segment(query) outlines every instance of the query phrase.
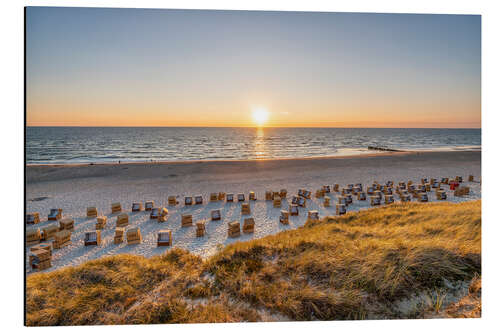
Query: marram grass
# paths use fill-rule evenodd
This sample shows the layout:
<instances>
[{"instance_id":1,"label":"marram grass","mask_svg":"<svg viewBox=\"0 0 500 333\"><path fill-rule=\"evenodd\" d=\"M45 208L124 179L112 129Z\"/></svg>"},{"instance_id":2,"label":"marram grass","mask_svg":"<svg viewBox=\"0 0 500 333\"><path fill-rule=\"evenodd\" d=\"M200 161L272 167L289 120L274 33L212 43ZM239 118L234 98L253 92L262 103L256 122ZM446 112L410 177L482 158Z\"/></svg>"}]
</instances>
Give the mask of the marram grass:
<instances>
[{"instance_id":1,"label":"marram grass","mask_svg":"<svg viewBox=\"0 0 500 333\"><path fill-rule=\"evenodd\" d=\"M49 325L128 324L206 322L231 322L273 320L328 320L425 317L429 312L438 317L480 316L480 286L481 264L481 201L456 204L449 203L399 204L347 214L340 217L328 217L319 222L252 241L233 243L206 260L179 249L168 250L166 254L148 259L133 255L117 255L91 261L76 267L63 268L52 272L31 274L27 279L27 325ZM441 293L429 308L408 312L401 311L395 304L419 294L445 290L449 283L473 280L475 293L443 310ZM467 311L460 311L458 304L468 304ZM470 308L470 296L476 304Z\"/></svg>"}]
</instances>

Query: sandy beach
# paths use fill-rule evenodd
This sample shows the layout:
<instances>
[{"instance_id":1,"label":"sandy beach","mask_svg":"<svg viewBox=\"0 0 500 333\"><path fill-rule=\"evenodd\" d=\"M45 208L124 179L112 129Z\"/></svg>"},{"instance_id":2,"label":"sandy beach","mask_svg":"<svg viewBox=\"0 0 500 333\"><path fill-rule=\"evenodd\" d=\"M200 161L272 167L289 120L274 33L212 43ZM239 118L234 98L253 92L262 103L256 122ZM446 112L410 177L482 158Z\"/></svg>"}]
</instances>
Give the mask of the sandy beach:
<instances>
[{"instance_id":1,"label":"sandy beach","mask_svg":"<svg viewBox=\"0 0 500 333\"><path fill-rule=\"evenodd\" d=\"M26 212L40 212L41 223L26 228L40 228L56 222L47 222L47 215L50 208L63 208L63 216L75 219L75 229L72 235L72 244L60 250L54 251L51 270L70 265L77 265L87 260L120 253L131 253L143 255L147 257L164 252L167 248L156 248L157 231L161 229L172 229L174 246L184 248L205 257L214 253L219 245L261 237L304 225L307 217L307 210L318 210L321 217L335 214L335 206L328 208L322 206L322 199L308 200L306 209L301 208L299 217L291 217L289 226L281 225L278 220L280 210L264 199L265 191L286 188L288 192L288 201L301 188L315 190L325 185L356 183L369 184L374 182L419 180L423 177L434 178L462 176L466 181L469 174L473 174L476 182L465 182L472 190L467 197L457 198L448 190L449 202L481 199L481 151L457 151L456 152L380 153L346 157L269 160L255 161L214 161L73 165L31 165L26 167ZM236 220L243 222L240 203L209 202L209 193L222 191L235 194L244 193L247 198L250 191L254 191L259 199L251 204L252 216L256 220L255 233L232 239L227 237L227 223ZM114 228L117 214L110 214L111 202L120 202L124 211L129 213L129 227L139 226L144 239L139 245L113 244ZM108 224L102 232L102 246L83 247L84 232L95 230L95 219L86 218L87 206L96 206L100 215L108 215ZM167 206L170 216L166 224L149 219L149 212L130 213L132 202L143 202L153 200L156 206ZM202 238L195 238L195 227L181 228L180 214L191 213L194 221L207 219L207 235ZM201 195L205 204L185 207L183 203L185 195ZM348 212L371 208L369 201L361 202L356 201L348 207ZM209 221L210 210L220 208L223 216L221 221ZM181 203L175 207L166 205L168 195L176 195ZM333 203L338 194L329 193ZM435 202L435 196L431 193L430 200ZM289 205L283 202L282 209ZM28 275L30 270L26 262Z\"/></svg>"}]
</instances>

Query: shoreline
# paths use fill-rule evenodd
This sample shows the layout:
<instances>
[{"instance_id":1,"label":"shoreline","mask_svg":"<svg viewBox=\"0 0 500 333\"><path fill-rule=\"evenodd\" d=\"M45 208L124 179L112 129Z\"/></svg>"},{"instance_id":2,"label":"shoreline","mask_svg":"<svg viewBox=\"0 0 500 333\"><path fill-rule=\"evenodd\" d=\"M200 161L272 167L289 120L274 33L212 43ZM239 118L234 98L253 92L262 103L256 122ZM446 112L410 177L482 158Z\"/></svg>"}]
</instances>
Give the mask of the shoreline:
<instances>
[{"instance_id":1,"label":"shoreline","mask_svg":"<svg viewBox=\"0 0 500 333\"><path fill-rule=\"evenodd\" d=\"M203 159L189 160L141 161L111 162L99 162L77 163L57 163L25 164L28 168L40 166L47 167L61 167L94 166L127 165L162 165L199 163L236 162L258 162L281 161L306 160L340 159L341 158L371 157L378 156L386 156L405 153L403 154L419 153L416 151L381 152L380 153L372 152L363 154L343 155L320 156L304 157L279 157L273 158L251 159L209 159L201 160Z\"/></svg>"},{"instance_id":2,"label":"shoreline","mask_svg":"<svg viewBox=\"0 0 500 333\"><path fill-rule=\"evenodd\" d=\"M140 161L112 162L99 162L77 163L54 163L26 164L26 168L47 167L71 167L94 166L111 166L118 165L122 166L135 165L172 165L179 164L183 165L187 164L214 163L227 163L235 162L239 163L246 162L252 163L278 161L292 161L342 159L366 158L382 156L418 155L419 154L464 153L481 153L483 150L474 150L424 150L390 151L370 152L361 154L343 155L316 156L306 157L284 157L253 159L209 159L185 160L153 161Z\"/></svg>"}]
</instances>

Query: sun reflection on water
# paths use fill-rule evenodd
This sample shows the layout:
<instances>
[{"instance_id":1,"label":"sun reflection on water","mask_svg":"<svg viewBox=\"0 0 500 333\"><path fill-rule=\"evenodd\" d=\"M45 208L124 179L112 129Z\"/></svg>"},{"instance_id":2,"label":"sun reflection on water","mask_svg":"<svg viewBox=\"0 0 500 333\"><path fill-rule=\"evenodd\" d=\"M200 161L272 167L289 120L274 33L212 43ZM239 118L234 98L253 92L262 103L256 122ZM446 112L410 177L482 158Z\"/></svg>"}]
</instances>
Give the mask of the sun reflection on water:
<instances>
[{"instance_id":1,"label":"sun reflection on water","mask_svg":"<svg viewBox=\"0 0 500 333\"><path fill-rule=\"evenodd\" d=\"M258 127L257 129L256 127L256 133L254 139L254 154L256 159L261 159L268 158L269 156L266 142L265 137L264 129L262 127Z\"/></svg>"}]
</instances>

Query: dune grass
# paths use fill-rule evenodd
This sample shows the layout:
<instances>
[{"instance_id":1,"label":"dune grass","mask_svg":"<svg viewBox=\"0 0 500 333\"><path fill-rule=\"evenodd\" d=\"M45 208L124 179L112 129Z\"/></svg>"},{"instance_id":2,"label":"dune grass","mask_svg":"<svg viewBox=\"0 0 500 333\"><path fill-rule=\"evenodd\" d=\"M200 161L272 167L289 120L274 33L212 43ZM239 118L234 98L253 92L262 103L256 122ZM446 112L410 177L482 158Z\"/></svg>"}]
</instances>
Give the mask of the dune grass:
<instances>
[{"instance_id":1,"label":"dune grass","mask_svg":"<svg viewBox=\"0 0 500 333\"><path fill-rule=\"evenodd\" d=\"M452 282L477 280L481 273L481 201L458 203L399 204L347 214L340 217L326 217L321 221L260 239L232 244L205 260L186 251L174 248L163 255L147 259L139 256L121 255L94 260L79 266L60 269L52 272L31 274L27 279L27 325L137 324L148 323L224 322L275 320L332 320L382 318L422 318L431 310L441 316L463 316L462 312L444 309L447 299L436 297L435 307L419 311L408 311L397 306L401 300L411 299L416 295L437 290L445 290ZM480 297L474 296L476 308L469 308L468 316L480 316Z\"/></svg>"}]
</instances>

